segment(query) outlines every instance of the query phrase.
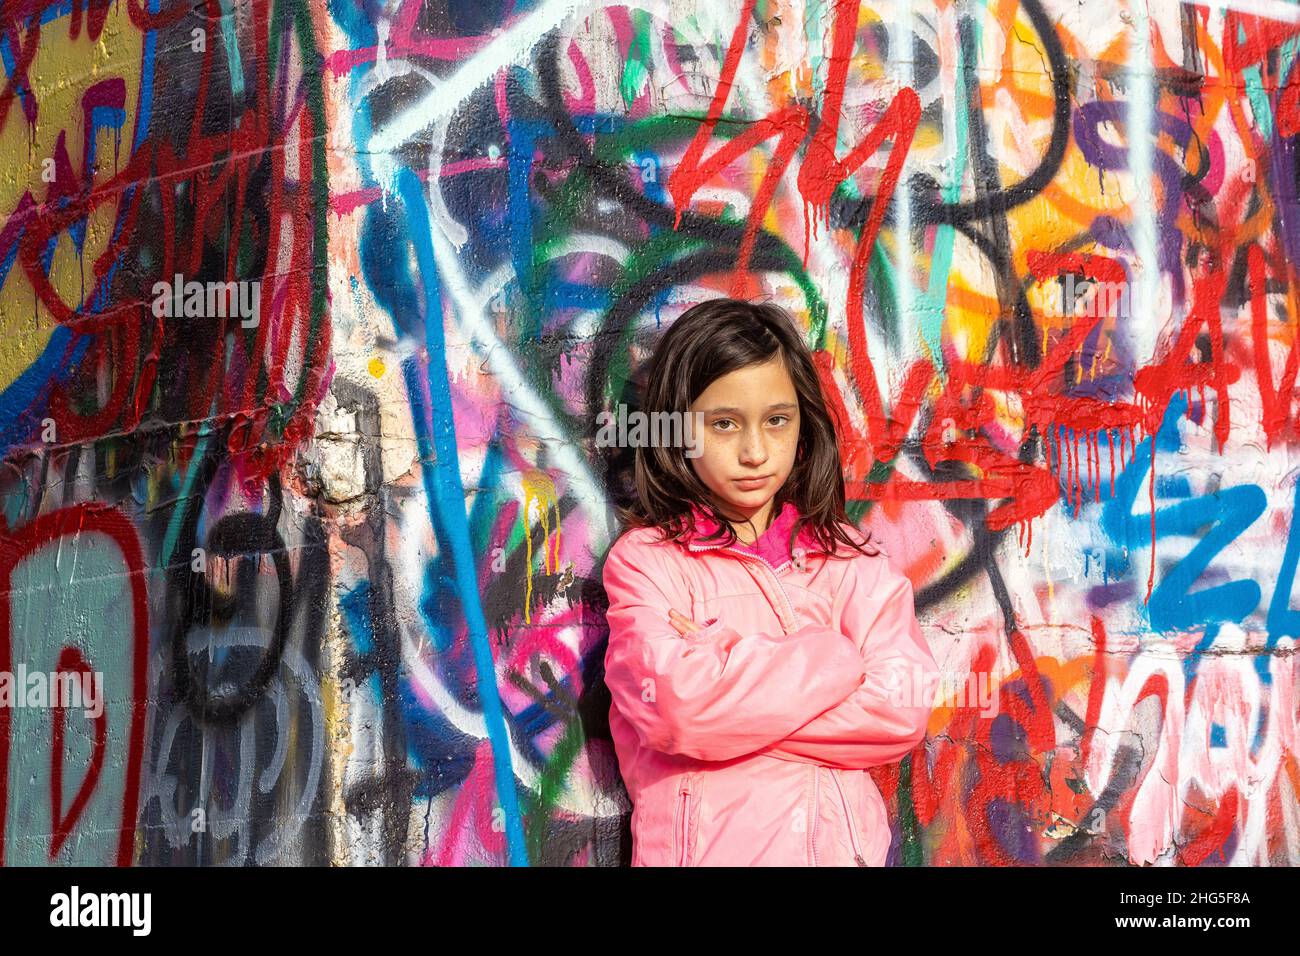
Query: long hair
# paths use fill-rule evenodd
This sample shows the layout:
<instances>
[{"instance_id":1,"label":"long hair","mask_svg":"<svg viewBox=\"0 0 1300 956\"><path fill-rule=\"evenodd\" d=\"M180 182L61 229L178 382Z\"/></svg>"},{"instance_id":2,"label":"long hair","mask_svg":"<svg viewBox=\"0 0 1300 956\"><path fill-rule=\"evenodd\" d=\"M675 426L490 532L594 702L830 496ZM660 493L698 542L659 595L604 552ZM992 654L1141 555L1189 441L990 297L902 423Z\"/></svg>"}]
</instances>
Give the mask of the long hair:
<instances>
[{"instance_id":1,"label":"long hair","mask_svg":"<svg viewBox=\"0 0 1300 956\"><path fill-rule=\"evenodd\" d=\"M800 513L791 533L791 548L801 529L807 527L822 554L836 556L839 544L865 555L879 552L865 549L871 534L856 529L845 512L845 489L838 438L823 396L810 351L792 317L777 305L720 298L701 302L685 311L659 339L646 371L642 411L650 416L667 412L688 416L690 406L716 379L733 371L764 363L779 356L796 389L800 413L799 450L792 472L773 498L773 516L792 501ZM662 540L677 540L693 529L692 505L697 506L717 522L720 531L708 540L732 545L738 538L687 460L683 447L636 447L633 471L636 496L614 509L622 524L632 527L658 527Z\"/></svg>"}]
</instances>

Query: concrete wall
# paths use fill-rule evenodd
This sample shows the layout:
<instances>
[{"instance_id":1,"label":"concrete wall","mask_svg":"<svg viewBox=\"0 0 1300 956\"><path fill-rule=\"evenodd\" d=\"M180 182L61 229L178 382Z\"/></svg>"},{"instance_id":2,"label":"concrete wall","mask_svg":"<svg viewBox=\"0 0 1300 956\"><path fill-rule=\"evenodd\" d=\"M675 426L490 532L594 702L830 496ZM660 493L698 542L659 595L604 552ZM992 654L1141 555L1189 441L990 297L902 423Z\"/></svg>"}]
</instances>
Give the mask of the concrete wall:
<instances>
[{"instance_id":1,"label":"concrete wall","mask_svg":"<svg viewBox=\"0 0 1300 956\"><path fill-rule=\"evenodd\" d=\"M842 422L850 509L915 583L922 624L950 685L924 744L900 765L873 772L894 811L896 864L1295 864L1300 856L1296 750L1296 432L1299 77L1296 8L1266 0L1228 4L814 0L511 3L507 0L8 0L0 10L0 666L15 697L0 713L0 804L4 863L610 865L628 861L627 806L604 726L601 565L627 460L594 447L596 413L636 399L640 361L683 308L715 295L771 296L803 324ZM32 672L101 675L103 715L39 702Z\"/></svg>"}]
</instances>

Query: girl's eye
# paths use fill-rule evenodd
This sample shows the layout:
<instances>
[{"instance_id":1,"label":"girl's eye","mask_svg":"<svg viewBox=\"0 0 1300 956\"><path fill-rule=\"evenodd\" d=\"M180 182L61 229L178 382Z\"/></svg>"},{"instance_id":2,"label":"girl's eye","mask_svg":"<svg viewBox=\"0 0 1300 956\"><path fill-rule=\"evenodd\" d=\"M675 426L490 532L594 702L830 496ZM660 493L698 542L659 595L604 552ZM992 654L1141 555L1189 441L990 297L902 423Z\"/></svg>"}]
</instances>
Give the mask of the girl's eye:
<instances>
[{"instance_id":1,"label":"girl's eye","mask_svg":"<svg viewBox=\"0 0 1300 956\"><path fill-rule=\"evenodd\" d=\"M790 416L782 415L777 415L769 419L769 422L779 422L783 425L790 420ZM714 421L713 426L716 428L725 425L735 424L732 420L726 419ZM721 430L731 430L728 427Z\"/></svg>"}]
</instances>

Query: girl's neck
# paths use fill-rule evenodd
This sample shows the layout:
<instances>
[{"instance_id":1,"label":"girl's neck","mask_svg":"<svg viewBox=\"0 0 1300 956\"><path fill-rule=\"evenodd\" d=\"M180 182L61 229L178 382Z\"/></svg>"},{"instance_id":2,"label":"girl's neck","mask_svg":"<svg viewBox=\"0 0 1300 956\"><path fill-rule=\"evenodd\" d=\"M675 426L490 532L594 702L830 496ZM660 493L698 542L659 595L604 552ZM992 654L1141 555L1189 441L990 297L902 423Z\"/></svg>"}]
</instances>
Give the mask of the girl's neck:
<instances>
[{"instance_id":1,"label":"girl's neck","mask_svg":"<svg viewBox=\"0 0 1300 956\"><path fill-rule=\"evenodd\" d=\"M765 506L766 512L760 512L745 519L734 519L724 513L733 532L741 543L750 544L763 534L771 524L775 517L776 513L770 502Z\"/></svg>"},{"instance_id":2,"label":"girl's neck","mask_svg":"<svg viewBox=\"0 0 1300 956\"><path fill-rule=\"evenodd\" d=\"M751 545L763 535L771 525L771 517L769 514L769 520L765 523L764 527L758 528L755 523L756 533L751 529L751 525L746 522L732 523L731 527L740 543L747 545Z\"/></svg>"},{"instance_id":3,"label":"girl's neck","mask_svg":"<svg viewBox=\"0 0 1300 956\"><path fill-rule=\"evenodd\" d=\"M752 545L768 531L781 516L785 506L778 508L775 499L771 499L764 507L764 511L756 512L749 521L729 519L729 523L733 532L741 543L747 545Z\"/></svg>"}]
</instances>

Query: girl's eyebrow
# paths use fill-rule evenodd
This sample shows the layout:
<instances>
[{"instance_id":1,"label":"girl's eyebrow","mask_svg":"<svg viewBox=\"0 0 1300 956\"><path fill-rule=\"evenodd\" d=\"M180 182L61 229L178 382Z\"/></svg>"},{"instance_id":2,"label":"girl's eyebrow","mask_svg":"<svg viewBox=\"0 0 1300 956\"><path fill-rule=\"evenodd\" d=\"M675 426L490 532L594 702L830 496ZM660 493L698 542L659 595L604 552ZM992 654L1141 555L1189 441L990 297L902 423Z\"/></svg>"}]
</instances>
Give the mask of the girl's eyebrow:
<instances>
[{"instance_id":1,"label":"girl's eyebrow","mask_svg":"<svg viewBox=\"0 0 1300 956\"><path fill-rule=\"evenodd\" d=\"M733 413L738 414L742 414L743 410L739 408L730 406L726 407L716 407L708 410L704 410L704 414ZM796 403L784 402L770 405L766 411L770 412L775 410L794 409L798 407Z\"/></svg>"}]
</instances>

